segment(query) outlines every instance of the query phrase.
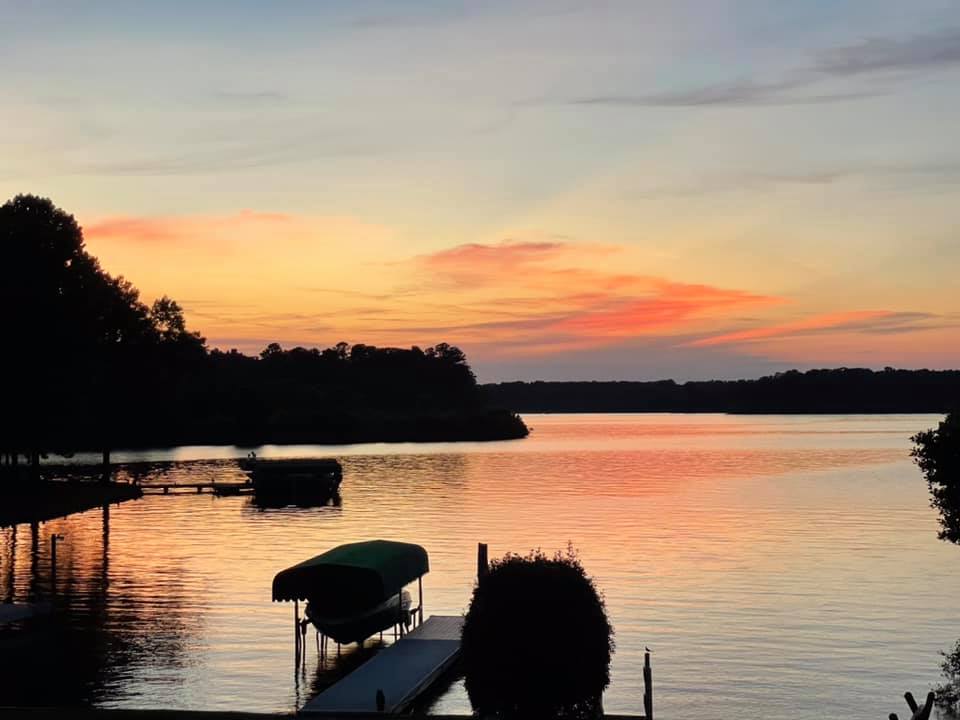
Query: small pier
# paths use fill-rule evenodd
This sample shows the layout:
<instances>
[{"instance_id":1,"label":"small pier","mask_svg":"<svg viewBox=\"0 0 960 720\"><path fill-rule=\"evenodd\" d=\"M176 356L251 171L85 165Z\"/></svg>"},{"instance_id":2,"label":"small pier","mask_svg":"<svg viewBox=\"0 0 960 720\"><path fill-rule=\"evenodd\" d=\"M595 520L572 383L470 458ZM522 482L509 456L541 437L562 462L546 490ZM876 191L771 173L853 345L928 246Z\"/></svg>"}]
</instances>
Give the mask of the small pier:
<instances>
[{"instance_id":1,"label":"small pier","mask_svg":"<svg viewBox=\"0 0 960 720\"><path fill-rule=\"evenodd\" d=\"M219 496L238 495L252 493L255 486L249 482L189 482L187 483L157 483L143 484L139 486L143 494L167 494L188 492L201 493L208 491Z\"/></svg>"},{"instance_id":2,"label":"small pier","mask_svg":"<svg viewBox=\"0 0 960 720\"><path fill-rule=\"evenodd\" d=\"M442 675L454 664L460 654L460 640L463 618L458 616L432 616L419 626L307 703L299 713L314 715L372 715L378 713L402 713Z\"/></svg>"}]
</instances>

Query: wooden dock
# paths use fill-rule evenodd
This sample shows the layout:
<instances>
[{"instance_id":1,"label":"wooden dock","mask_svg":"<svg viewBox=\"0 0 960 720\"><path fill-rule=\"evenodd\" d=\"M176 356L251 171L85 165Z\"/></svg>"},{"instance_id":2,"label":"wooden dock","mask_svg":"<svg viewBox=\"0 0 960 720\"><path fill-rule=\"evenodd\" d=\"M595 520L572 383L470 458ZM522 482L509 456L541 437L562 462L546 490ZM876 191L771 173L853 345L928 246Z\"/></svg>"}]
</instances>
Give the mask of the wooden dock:
<instances>
[{"instance_id":1,"label":"wooden dock","mask_svg":"<svg viewBox=\"0 0 960 720\"><path fill-rule=\"evenodd\" d=\"M399 713L404 711L446 671L453 665L460 653L460 640L463 618L458 616L432 616L421 625L320 694L301 709L300 714L344 715L373 714L378 713L378 691L383 693L383 713Z\"/></svg>"},{"instance_id":2,"label":"wooden dock","mask_svg":"<svg viewBox=\"0 0 960 720\"><path fill-rule=\"evenodd\" d=\"M157 483L143 484L139 486L143 494L168 494L189 491L201 493L207 490L216 495L235 495L252 493L255 487L249 482L192 482L190 483L173 483L165 484Z\"/></svg>"}]
</instances>

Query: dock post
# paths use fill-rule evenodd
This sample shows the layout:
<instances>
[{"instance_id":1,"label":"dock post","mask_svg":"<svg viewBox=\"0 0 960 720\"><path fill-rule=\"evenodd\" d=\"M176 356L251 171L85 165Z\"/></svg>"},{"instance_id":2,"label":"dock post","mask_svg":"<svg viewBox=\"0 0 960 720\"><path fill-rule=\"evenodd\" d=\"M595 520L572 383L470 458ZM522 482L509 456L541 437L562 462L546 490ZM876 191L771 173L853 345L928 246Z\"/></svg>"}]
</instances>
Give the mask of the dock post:
<instances>
[{"instance_id":1,"label":"dock post","mask_svg":"<svg viewBox=\"0 0 960 720\"><path fill-rule=\"evenodd\" d=\"M644 712L646 720L653 720L653 696L652 673L650 658L650 651L646 650L644 657L643 680L644 678L644 694L643 698L644 708Z\"/></svg>"},{"instance_id":2,"label":"dock post","mask_svg":"<svg viewBox=\"0 0 960 720\"><path fill-rule=\"evenodd\" d=\"M104 448L102 451L101 476L101 484L109 484L111 477L110 465L111 463L111 453L109 448Z\"/></svg>"},{"instance_id":3,"label":"dock post","mask_svg":"<svg viewBox=\"0 0 960 720\"><path fill-rule=\"evenodd\" d=\"M488 545L485 543L478 543L477 568L477 579L479 580L486 575L489 569L488 554Z\"/></svg>"},{"instance_id":4,"label":"dock post","mask_svg":"<svg viewBox=\"0 0 960 720\"><path fill-rule=\"evenodd\" d=\"M300 630L299 615L298 600L294 600L294 612L295 644L295 664L299 666L300 648Z\"/></svg>"},{"instance_id":5,"label":"dock post","mask_svg":"<svg viewBox=\"0 0 960 720\"><path fill-rule=\"evenodd\" d=\"M422 580L422 576L418 576L418 583L419 604L418 613L419 617L418 619L419 625L423 625L423 595Z\"/></svg>"}]
</instances>

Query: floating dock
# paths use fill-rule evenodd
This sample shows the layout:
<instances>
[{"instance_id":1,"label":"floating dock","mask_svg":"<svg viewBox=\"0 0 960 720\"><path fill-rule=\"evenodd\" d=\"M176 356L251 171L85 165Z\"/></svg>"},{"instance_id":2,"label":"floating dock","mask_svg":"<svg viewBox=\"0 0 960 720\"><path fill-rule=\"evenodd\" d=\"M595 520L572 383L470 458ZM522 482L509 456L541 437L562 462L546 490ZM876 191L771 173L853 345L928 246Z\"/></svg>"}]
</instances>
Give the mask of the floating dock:
<instances>
[{"instance_id":1,"label":"floating dock","mask_svg":"<svg viewBox=\"0 0 960 720\"><path fill-rule=\"evenodd\" d=\"M301 709L300 714L334 715L392 713L401 713L408 707L454 664L460 653L460 641L463 618L458 616L432 616L419 626L310 701ZM383 709L378 709L378 691L383 693Z\"/></svg>"}]
</instances>

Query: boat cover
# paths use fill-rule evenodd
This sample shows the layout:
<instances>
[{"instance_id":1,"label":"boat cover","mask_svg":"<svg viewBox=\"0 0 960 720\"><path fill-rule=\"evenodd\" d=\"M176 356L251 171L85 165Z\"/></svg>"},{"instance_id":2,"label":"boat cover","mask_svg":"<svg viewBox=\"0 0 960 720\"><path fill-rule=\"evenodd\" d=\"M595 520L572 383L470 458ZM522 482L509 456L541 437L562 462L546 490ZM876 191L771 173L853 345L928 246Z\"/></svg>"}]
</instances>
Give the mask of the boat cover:
<instances>
[{"instance_id":1,"label":"boat cover","mask_svg":"<svg viewBox=\"0 0 960 720\"><path fill-rule=\"evenodd\" d=\"M342 545L280 572L274 578L272 591L273 601L309 600L318 612L327 615L341 615L374 607L400 592L404 586L430 571L428 557L424 547L414 544L382 540L374 540Z\"/></svg>"}]
</instances>

